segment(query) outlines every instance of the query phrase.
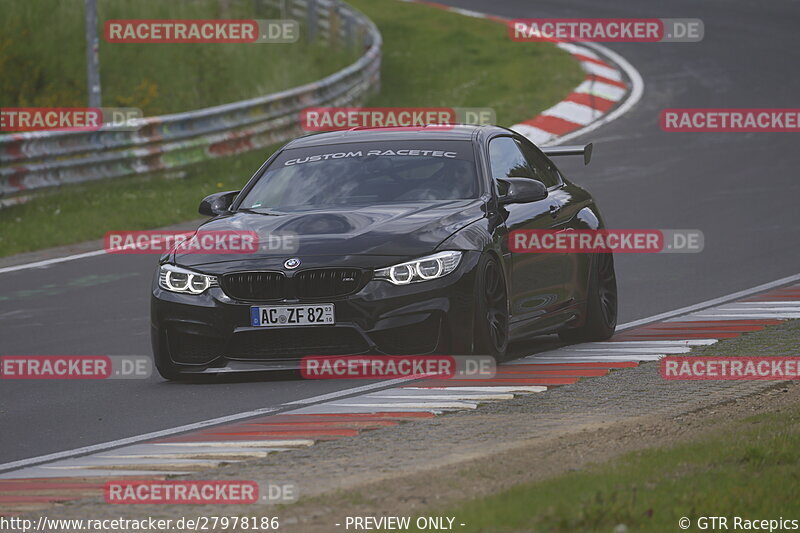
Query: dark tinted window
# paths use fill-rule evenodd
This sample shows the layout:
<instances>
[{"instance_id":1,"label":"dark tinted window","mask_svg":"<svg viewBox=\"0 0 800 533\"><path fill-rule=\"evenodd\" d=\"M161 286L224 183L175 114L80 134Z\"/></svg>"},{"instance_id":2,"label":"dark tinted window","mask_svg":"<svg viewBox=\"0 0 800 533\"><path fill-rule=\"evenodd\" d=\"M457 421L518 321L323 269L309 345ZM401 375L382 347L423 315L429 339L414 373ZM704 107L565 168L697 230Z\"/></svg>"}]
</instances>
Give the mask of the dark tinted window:
<instances>
[{"instance_id":1,"label":"dark tinted window","mask_svg":"<svg viewBox=\"0 0 800 533\"><path fill-rule=\"evenodd\" d=\"M489 146L489 158L493 178L514 177L524 177L529 178L533 177L533 172L516 142L512 137L499 137L490 141Z\"/></svg>"},{"instance_id":2,"label":"dark tinted window","mask_svg":"<svg viewBox=\"0 0 800 533\"><path fill-rule=\"evenodd\" d=\"M240 204L241 208L283 210L310 209L328 206L368 205L380 203L469 199L479 197L479 189L471 141L392 141L337 144L286 150L272 163Z\"/></svg>"},{"instance_id":3,"label":"dark tinted window","mask_svg":"<svg viewBox=\"0 0 800 533\"><path fill-rule=\"evenodd\" d=\"M527 143L519 142L519 145L529 166L533 169L534 176L549 188L559 184L560 180L556 170L548 159L536 148Z\"/></svg>"}]
</instances>

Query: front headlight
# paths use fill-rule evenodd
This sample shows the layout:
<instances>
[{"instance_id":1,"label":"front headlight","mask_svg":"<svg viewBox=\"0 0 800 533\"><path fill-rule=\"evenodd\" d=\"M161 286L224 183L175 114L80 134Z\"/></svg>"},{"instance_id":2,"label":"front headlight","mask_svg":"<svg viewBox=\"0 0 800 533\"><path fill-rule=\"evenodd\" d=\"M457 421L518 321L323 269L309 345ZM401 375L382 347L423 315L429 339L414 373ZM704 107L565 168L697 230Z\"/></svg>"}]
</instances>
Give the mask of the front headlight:
<instances>
[{"instance_id":1,"label":"front headlight","mask_svg":"<svg viewBox=\"0 0 800 533\"><path fill-rule=\"evenodd\" d=\"M374 279L385 280L397 285L402 285L440 278L454 271L460 262L462 251L446 251L412 261L377 270L376 269Z\"/></svg>"},{"instance_id":2,"label":"front headlight","mask_svg":"<svg viewBox=\"0 0 800 533\"><path fill-rule=\"evenodd\" d=\"M165 290L178 293L199 295L209 288L219 286L218 281L216 277L203 274L170 264L164 264L159 266L159 287Z\"/></svg>"}]
</instances>

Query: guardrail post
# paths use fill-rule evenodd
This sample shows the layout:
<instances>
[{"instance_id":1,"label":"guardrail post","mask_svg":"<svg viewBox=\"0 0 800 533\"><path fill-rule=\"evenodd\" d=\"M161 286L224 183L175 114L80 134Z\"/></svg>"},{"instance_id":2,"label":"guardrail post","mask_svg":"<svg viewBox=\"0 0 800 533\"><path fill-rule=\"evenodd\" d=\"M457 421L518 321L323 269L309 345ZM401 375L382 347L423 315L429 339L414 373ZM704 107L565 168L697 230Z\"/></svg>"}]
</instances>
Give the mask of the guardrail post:
<instances>
[{"instance_id":1,"label":"guardrail post","mask_svg":"<svg viewBox=\"0 0 800 533\"><path fill-rule=\"evenodd\" d=\"M307 20L307 34L309 42L312 42L316 40L317 30L317 0L306 0Z\"/></svg>"},{"instance_id":2,"label":"guardrail post","mask_svg":"<svg viewBox=\"0 0 800 533\"><path fill-rule=\"evenodd\" d=\"M353 28L354 22L351 14L347 12L344 12L344 20L345 42L345 46L349 49L347 50L352 50L355 44Z\"/></svg>"},{"instance_id":3,"label":"guardrail post","mask_svg":"<svg viewBox=\"0 0 800 533\"><path fill-rule=\"evenodd\" d=\"M264 14L267 6L265 0L252 0L254 14L260 19Z\"/></svg>"},{"instance_id":4,"label":"guardrail post","mask_svg":"<svg viewBox=\"0 0 800 533\"><path fill-rule=\"evenodd\" d=\"M96 0L85 0L85 33L87 65L87 74L88 106L97 108L101 107L101 85L99 69L99 40L97 34L97 19Z\"/></svg>"},{"instance_id":5,"label":"guardrail post","mask_svg":"<svg viewBox=\"0 0 800 533\"><path fill-rule=\"evenodd\" d=\"M340 40L339 32L341 23L341 17L339 12L340 6L336 0L332 0L330 4L328 21L329 39L331 46L335 46Z\"/></svg>"}]
</instances>

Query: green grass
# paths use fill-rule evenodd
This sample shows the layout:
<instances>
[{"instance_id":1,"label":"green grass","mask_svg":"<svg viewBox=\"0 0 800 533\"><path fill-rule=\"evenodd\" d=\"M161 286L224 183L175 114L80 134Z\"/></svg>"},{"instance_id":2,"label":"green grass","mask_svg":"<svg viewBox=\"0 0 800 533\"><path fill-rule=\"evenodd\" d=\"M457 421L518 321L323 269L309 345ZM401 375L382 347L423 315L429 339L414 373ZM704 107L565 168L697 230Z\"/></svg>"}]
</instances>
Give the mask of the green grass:
<instances>
[{"instance_id":1,"label":"green grass","mask_svg":"<svg viewBox=\"0 0 800 533\"><path fill-rule=\"evenodd\" d=\"M777 411L740 419L725 428L688 442L631 452L608 462L591 464L583 469L538 482L518 485L484 498L462 501L448 508L426 510L425 515L454 516L467 527L457 528L465 533L614 531L622 523L625 531L660 532L681 531L677 522L684 516L692 520L690 531L698 531L697 518L704 516L729 516L728 527L733 530L732 516L752 519L800 519L800 405L795 404ZM792 355L800 337L800 320L787 323L721 343L697 348L691 355L713 356Z\"/></svg>"},{"instance_id":2,"label":"green grass","mask_svg":"<svg viewBox=\"0 0 800 533\"><path fill-rule=\"evenodd\" d=\"M496 111L498 123L508 125L531 117L563 98L583 78L578 64L567 54L548 44L511 42L503 25L393 0L354 0L352 4L367 14L379 27L385 39L381 92L366 104L373 106L491 107ZM240 188L272 150L263 150L185 167L186 179L166 180L160 177L128 178L61 187L38 195L26 204L0 210L0 256L99 238L107 231L148 229L197 218L197 206L202 197L214 191ZM242 74L222 68L223 76L213 69L201 69L191 81L171 88L176 106L183 105L183 94L194 108L244 97L239 80L260 74L250 67ZM191 44L169 48L163 44L164 51L137 56L133 50L118 58L120 69L133 74L132 87L146 78L160 86L159 95L165 95L165 82L157 70L151 71L148 62L157 61L164 67L174 64L157 56L170 50L195 51ZM20 65L30 65L45 86L61 86L69 74L60 72L58 59L49 58L38 68L34 58L46 52L21 51ZM83 64L83 48L72 43L57 54L74 69ZM210 101L197 102L209 93L198 87L198 79L214 78L221 86ZM109 9L102 0L100 16L124 18L123 7L141 3L120 3L113 14L102 10ZM69 78L77 96L84 94L83 72ZM145 109L174 109L169 101L154 100ZM60 15L64 26L83 28L66 12ZM264 72L273 73L273 60L281 61L270 56ZM105 95L113 95L114 84L106 83ZM104 67L104 76L111 75L112 67ZM123 96L133 94L123 88L118 93ZM146 0L140 5L161 4ZM24 105L46 105L29 101ZM231 77L238 79L236 84L229 83ZM178 7L158 7L166 11ZM8 40L6 31L0 38Z\"/></svg>"},{"instance_id":3,"label":"green grass","mask_svg":"<svg viewBox=\"0 0 800 533\"><path fill-rule=\"evenodd\" d=\"M552 45L544 43L519 43L510 40L505 26L494 21L472 18L421 5L411 5L393 0L351 0L350 4L362 11L378 25L385 42L383 61L381 94L369 103L376 106L489 107L495 110L498 124L508 126L534 116L562 99L581 82L584 76L579 66L569 55Z\"/></svg>"},{"instance_id":4,"label":"green grass","mask_svg":"<svg viewBox=\"0 0 800 533\"><path fill-rule=\"evenodd\" d=\"M160 175L147 175L100 182L89 182L41 192L35 200L25 204L0 210L0 256L99 238L107 231L155 228L199 218L197 209L201 199L214 192L239 189L273 149L254 151L238 157L210 160L201 167L197 165L177 170L171 174L179 177L167 178Z\"/></svg>"},{"instance_id":5,"label":"green grass","mask_svg":"<svg viewBox=\"0 0 800 533\"><path fill-rule=\"evenodd\" d=\"M459 531L500 533L514 531L537 532L612 531L622 523L628 531L678 531L678 519L688 516L692 521L691 531L698 531L696 519L701 516L740 516L748 518L797 518L800 488L800 407L791 411L750 417L738 423L735 431L689 444L630 453L616 460L540 483L519 486L487 498L466 502L454 508L434 511L435 515L456 516L458 521L467 525Z\"/></svg>"},{"instance_id":6,"label":"green grass","mask_svg":"<svg viewBox=\"0 0 800 533\"><path fill-rule=\"evenodd\" d=\"M102 35L103 21L109 19L198 19L221 18L276 18L276 13L256 8L257 4L249 0L194 0L190 2L155 0L98 0L98 30L100 37L100 70L104 107L139 107L147 116L191 110L243 99L284 89L316 80L345 66L357 57L356 51L309 44L306 39L284 44L154 44L106 43ZM83 0L0 0L0 101L3 107L49 106L84 107L87 103Z\"/></svg>"}]
</instances>

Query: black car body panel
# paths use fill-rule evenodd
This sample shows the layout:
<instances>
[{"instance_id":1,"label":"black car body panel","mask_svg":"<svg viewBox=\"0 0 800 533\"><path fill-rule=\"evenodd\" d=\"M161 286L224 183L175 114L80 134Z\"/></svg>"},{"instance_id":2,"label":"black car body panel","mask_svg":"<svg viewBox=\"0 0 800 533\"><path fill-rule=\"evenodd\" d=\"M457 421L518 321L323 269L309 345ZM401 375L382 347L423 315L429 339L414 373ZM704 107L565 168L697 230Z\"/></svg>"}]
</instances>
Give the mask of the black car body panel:
<instances>
[{"instance_id":1,"label":"black car body panel","mask_svg":"<svg viewBox=\"0 0 800 533\"><path fill-rule=\"evenodd\" d=\"M485 216L483 201L477 199L419 203L388 206L369 206L357 209L347 208L316 210L278 215L262 215L250 213L235 213L210 220L199 228L205 231L229 230L235 228L239 231L255 231L258 235L285 234L301 235L297 255L344 256L355 254L368 255L411 257L428 253L455 232ZM286 253L266 251L258 254L231 255L184 253L175 255L173 259L180 265L195 267L221 262L242 262L242 268L251 268L246 264L278 256L285 258Z\"/></svg>"},{"instance_id":2,"label":"black car body panel","mask_svg":"<svg viewBox=\"0 0 800 533\"><path fill-rule=\"evenodd\" d=\"M593 255L587 254L511 254L506 238L515 229L602 229L602 218L590 194L565 178L540 150L515 132L499 127L458 126L448 130L424 128L416 131L368 130L318 134L296 139L274 154L249 181L227 211L201 225L202 230L249 230L261 235L288 233L299 235L297 251L263 250L253 254L232 255L181 253L166 254L160 261L217 277L221 283L198 295L173 293L160 287L157 272L152 287L152 337L156 363L179 372L214 372L297 367L298 359L304 355L474 353L476 267L483 256L490 255L502 265L508 296L509 330L511 340L581 324ZM245 210L242 204L273 162L286 157L287 150L327 150L340 144L392 142L435 143L448 139L471 143L478 186L474 198L441 199L290 209ZM501 185L492 175L488 144L498 138L509 138L541 160L553 181L544 200L505 205L501 204ZM335 305L336 324L332 326L253 327L249 321L250 306L302 304L322 301ZM376 270L451 249L463 253L455 271L436 279L399 286L373 277ZM256 272L259 280L279 278L283 292L259 298L229 294L236 275ZM348 293L322 297L307 290L308 279L340 276L348 268ZM284 262L291 257L301 259L299 268L287 269Z\"/></svg>"}]
</instances>

